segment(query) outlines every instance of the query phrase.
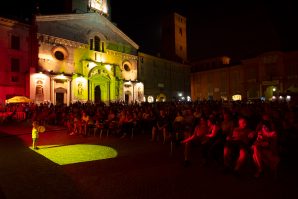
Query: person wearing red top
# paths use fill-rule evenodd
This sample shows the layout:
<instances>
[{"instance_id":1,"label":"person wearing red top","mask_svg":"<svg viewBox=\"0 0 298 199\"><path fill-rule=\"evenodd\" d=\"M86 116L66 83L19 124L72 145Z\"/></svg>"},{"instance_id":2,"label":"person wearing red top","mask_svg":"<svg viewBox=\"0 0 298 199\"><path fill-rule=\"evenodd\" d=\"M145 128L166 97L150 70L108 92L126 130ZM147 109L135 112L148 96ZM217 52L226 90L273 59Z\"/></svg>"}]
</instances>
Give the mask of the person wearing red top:
<instances>
[{"instance_id":1,"label":"person wearing red top","mask_svg":"<svg viewBox=\"0 0 298 199\"><path fill-rule=\"evenodd\" d=\"M264 171L264 167L268 165L271 171L275 176L277 169L277 167L279 162L279 158L277 150L277 135L276 131L272 129L270 122L264 120L261 124L261 127L258 133L256 141L254 142L252 146L253 154L253 159L255 164L257 168L257 172L255 173L255 177L259 177L262 173Z\"/></svg>"},{"instance_id":2,"label":"person wearing red top","mask_svg":"<svg viewBox=\"0 0 298 199\"><path fill-rule=\"evenodd\" d=\"M243 117L239 117L238 120L238 127L234 129L232 135L226 137L226 141L227 141L224 147L224 163L225 169L229 168L231 165L231 159L233 154L238 154L236 158L236 163L234 167L234 171L238 174L243 165L247 158L248 152L250 149L250 139L254 138L255 132L248 128L248 124L247 119Z\"/></svg>"}]
</instances>

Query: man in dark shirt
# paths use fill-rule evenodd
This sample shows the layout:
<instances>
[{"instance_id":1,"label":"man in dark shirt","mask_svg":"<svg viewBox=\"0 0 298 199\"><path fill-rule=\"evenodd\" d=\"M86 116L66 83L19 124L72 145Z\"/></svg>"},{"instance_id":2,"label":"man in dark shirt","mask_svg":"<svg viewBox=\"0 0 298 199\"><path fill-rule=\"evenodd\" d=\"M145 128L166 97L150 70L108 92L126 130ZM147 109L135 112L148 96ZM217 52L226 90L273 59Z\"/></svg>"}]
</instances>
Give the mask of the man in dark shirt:
<instances>
[{"instance_id":1,"label":"man in dark shirt","mask_svg":"<svg viewBox=\"0 0 298 199\"><path fill-rule=\"evenodd\" d=\"M157 139L158 141L158 133L162 133L163 137L163 143L167 142L166 141L167 136L168 132L167 127L168 129L169 120L164 110L160 110L159 113L159 117L158 117L155 125L153 126L152 131L152 141L156 140Z\"/></svg>"}]
</instances>

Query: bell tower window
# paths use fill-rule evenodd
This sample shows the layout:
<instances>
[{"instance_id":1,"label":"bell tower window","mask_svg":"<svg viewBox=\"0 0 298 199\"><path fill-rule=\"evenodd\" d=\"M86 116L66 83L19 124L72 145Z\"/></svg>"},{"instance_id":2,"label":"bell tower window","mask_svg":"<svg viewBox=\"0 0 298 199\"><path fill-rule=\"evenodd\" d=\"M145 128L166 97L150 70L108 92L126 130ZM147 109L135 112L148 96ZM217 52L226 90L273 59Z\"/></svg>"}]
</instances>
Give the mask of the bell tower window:
<instances>
[{"instance_id":1,"label":"bell tower window","mask_svg":"<svg viewBox=\"0 0 298 199\"><path fill-rule=\"evenodd\" d=\"M93 43L93 39L90 39L90 50L93 50L93 46L94 44Z\"/></svg>"},{"instance_id":2,"label":"bell tower window","mask_svg":"<svg viewBox=\"0 0 298 199\"><path fill-rule=\"evenodd\" d=\"M96 51L100 51L100 38L97 36L95 36L94 39L94 50Z\"/></svg>"}]
</instances>

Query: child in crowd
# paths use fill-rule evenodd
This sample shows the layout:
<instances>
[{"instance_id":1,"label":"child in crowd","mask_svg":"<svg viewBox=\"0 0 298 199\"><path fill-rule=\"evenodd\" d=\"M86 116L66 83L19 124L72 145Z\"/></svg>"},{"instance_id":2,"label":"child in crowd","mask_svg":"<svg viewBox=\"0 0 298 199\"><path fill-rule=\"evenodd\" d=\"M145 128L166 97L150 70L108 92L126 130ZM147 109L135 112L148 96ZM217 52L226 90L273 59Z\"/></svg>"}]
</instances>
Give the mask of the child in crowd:
<instances>
[{"instance_id":1,"label":"child in crowd","mask_svg":"<svg viewBox=\"0 0 298 199\"><path fill-rule=\"evenodd\" d=\"M35 120L32 124L32 147L35 151L36 150L38 149L37 144L38 139L39 137L38 126L38 122L36 121Z\"/></svg>"}]
</instances>

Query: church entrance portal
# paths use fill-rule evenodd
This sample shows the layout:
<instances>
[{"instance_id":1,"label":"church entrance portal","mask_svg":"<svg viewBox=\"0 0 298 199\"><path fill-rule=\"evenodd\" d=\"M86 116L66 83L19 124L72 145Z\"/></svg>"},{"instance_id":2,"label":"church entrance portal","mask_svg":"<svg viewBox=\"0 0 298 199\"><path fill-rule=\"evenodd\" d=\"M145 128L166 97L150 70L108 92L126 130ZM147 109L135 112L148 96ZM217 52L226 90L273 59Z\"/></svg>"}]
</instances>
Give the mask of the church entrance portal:
<instances>
[{"instance_id":1,"label":"church entrance portal","mask_svg":"<svg viewBox=\"0 0 298 199\"><path fill-rule=\"evenodd\" d=\"M95 92L94 90L95 94L94 92L95 100L94 98L95 103L99 103L101 100L101 91L100 86L96 86L95 88Z\"/></svg>"},{"instance_id":2,"label":"church entrance portal","mask_svg":"<svg viewBox=\"0 0 298 199\"><path fill-rule=\"evenodd\" d=\"M64 93L56 93L56 103L57 105L61 105L64 104Z\"/></svg>"}]
</instances>

